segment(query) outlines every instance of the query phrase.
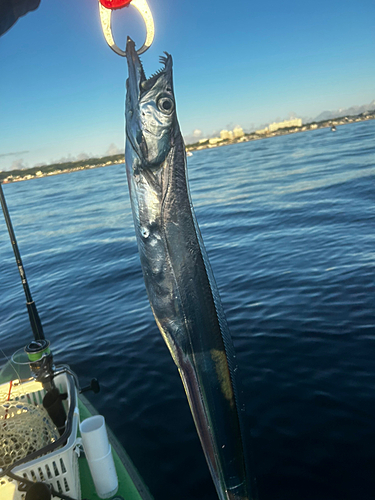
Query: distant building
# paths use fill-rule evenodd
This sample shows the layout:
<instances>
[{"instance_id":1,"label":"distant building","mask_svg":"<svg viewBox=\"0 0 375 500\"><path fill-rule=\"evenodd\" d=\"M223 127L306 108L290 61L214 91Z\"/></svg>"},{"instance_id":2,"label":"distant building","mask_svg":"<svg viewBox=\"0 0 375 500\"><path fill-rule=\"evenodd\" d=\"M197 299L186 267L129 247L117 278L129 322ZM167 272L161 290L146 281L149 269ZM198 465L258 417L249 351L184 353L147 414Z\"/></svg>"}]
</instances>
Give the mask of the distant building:
<instances>
[{"instance_id":1,"label":"distant building","mask_svg":"<svg viewBox=\"0 0 375 500\"><path fill-rule=\"evenodd\" d=\"M278 129L296 127L301 127L302 125L302 119L298 118L297 118L289 120L285 120L282 122L277 123L275 122L269 125L268 130L271 132L278 130Z\"/></svg>"},{"instance_id":2,"label":"distant building","mask_svg":"<svg viewBox=\"0 0 375 500\"><path fill-rule=\"evenodd\" d=\"M222 141L222 138L220 137L214 137L210 139L209 140L209 144L217 144L217 143Z\"/></svg>"},{"instance_id":3,"label":"distant building","mask_svg":"<svg viewBox=\"0 0 375 500\"><path fill-rule=\"evenodd\" d=\"M234 136L232 131L224 130L223 129L220 133L220 136L221 140L232 140Z\"/></svg>"},{"instance_id":4,"label":"distant building","mask_svg":"<svg viewBox=\"0 0 375 500\"><path fill-rule=\"evenodd\" d=\"M263 135L267 133L268 131L268 127L266 127L266 128L255 131L256 134L259 135Z\"/></svg>"},{"instance_id":5,"label":"distant building","mask_svg":"<svg viewBox=\"0 0 375 500\"><path fill-rule=\"evenodd\" d=\"M198 143L201 144L206 142L209 140L206 138L202 138L204 139L199 139Z\"/></svg>"},{"instance_id":6,"label":"distant building","mask_svg":"<svg viewBox=\"0 0 375 500\"><path fill-rule=\"evenodd\" d=\"M235 138L239 138L244 136L245 135L243 130L242 127L238 126L236 126L233 130L233 134Z\"/></svg>"}]
</instances>

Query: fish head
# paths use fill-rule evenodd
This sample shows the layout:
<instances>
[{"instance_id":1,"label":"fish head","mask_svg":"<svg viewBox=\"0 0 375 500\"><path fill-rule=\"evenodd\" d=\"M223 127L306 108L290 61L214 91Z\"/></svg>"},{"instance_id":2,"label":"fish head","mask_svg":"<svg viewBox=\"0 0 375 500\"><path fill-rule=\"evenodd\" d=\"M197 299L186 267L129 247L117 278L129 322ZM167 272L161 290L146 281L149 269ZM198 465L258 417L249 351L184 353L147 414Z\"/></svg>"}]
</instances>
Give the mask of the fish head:
<instances>
[{"instance_id":1,"label":"fish head","mask_svg":"<svg viewBox=\"0 0 375 500\"><path fill-rule=\"evenodd\" d=\"M128 37L126 52L129 74L127 86L126 109L125 113L127 138L143 164L151 166L158 166L165 160L174 142L175 135L179 130L176 114L175 98L173 88L172 63L172 57L167 53L159 59L164 67L148 79L147 79L133 41Z\"/></svg>"}]
</instances>

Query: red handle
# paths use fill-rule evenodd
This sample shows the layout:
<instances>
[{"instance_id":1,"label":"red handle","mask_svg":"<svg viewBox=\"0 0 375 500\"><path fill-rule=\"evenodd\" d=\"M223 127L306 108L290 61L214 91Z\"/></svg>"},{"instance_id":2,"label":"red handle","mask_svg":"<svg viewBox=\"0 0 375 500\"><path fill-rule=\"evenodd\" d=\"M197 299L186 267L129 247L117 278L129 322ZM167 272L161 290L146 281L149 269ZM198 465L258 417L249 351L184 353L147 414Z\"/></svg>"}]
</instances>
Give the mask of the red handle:
<instances>
[{"instance_id":1,"label":"red handle","mask_svg":"<svg viewBox=\"0 0 375 500\"><path fill-rule=\"evenodd\" d=\"M108 9L114 10L116 9L120 9L130 4L132 0L99 0L102 5Z\"/></svg>"}]
</instances>

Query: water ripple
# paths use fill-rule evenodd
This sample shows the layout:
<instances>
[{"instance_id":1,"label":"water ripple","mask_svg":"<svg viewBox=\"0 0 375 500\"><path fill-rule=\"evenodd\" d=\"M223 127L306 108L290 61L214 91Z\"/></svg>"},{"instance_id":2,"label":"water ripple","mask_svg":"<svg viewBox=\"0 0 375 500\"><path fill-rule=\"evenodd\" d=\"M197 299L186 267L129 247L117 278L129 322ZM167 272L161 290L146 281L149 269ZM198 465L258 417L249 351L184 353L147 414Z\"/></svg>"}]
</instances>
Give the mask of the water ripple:
<instances>
[{"instance_id":1,"label":"water ripple","mask_svg":"<svg viewBox=\"0 0 375 500\"><path fill-rule=\"evenodd\" d=\"M374 461L375 297L374 223L375 219L374 121L338 127L336 134L325 129L197 152L189 160L189 175L193 202L224 305L237 352L242 395L246 404L245 423L249 447L253 448L261 500L273 499L304 500L372 499L375 490ZM177 372L154 322L146 296L136 245L123 164L4 186L30 285L57 359L70 363L85 383L91 376L98 376L104 389L94 402L117 433L157 499L204 500L216 498ZM9 355L30 338L22 292L4 222L0 219L2 349Z\"/></svg>"}]
</instances>

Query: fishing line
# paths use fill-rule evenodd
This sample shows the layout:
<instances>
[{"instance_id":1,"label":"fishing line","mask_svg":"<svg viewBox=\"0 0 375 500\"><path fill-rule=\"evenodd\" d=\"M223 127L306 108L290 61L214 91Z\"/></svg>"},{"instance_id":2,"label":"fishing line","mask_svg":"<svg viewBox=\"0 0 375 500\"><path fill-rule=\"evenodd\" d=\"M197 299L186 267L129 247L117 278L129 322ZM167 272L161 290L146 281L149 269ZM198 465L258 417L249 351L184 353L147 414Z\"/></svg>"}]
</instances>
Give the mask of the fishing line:
<instances>
[{"instance_id":1,"label":"fishing line","mask_svg":"<svg viewBox=\"0 0 375 500\"><path fill-rule=\"evenodd\" d=\"M20 374L19 373L12 362L12 358L9 358L4 351L0 348L0 350L4 357L11 366L15 372L19 380L21 380Z\"/></svg>"}]
</instances>

